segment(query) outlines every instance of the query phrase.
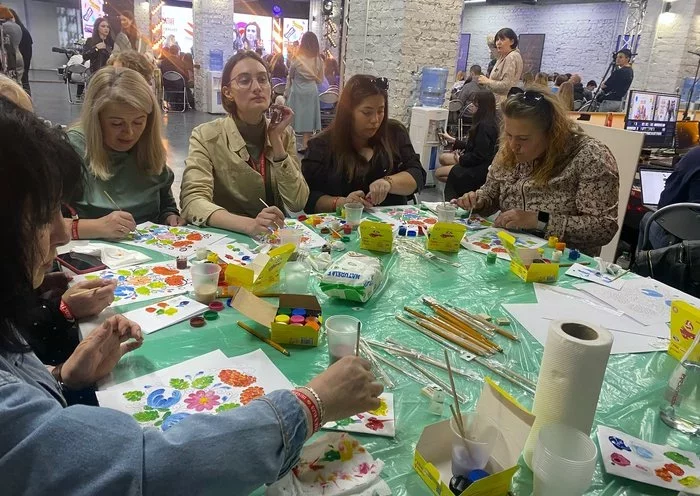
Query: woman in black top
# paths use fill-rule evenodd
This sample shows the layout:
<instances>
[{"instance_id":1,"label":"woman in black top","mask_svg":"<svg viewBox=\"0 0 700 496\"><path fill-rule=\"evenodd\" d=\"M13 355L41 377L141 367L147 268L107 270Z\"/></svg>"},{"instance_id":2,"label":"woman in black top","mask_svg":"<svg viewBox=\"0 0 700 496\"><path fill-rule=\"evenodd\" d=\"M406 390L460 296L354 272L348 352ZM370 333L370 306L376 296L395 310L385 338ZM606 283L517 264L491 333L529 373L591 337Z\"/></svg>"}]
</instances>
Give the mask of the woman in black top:
<instances>
[{"instance_id":1,"label":"woman in black top","mask_svg":"<svg viewBox=\"0 0 700 496\"><path fill-rule=\"evenodd\" d=\"M493 93L489 91L479 91L472 96L472 105L476 108L473 115L472 126L469 131L467 141L457 140L448 134L441 134L446 141L453 143L454 154L443 154L440 158L441 166L435 172L436 179L446 183L445 190L445 196L447 200L459 197L469 191L475 191L485 183L489 167L497 151L498 139L498 126L496 122L496 114L495 99Z\"/></svg>"},{"instance_id":2,"label":"woman in black top","mask_svg":"<svg viewBox=\"0 0 700 496\"><path fill-rule=\"evenodd\" d=\"M10 9L16 24L22 29L22 37L18 47L24 61L24 70L21 81L23 89L31 96L31 89L30 89L28 76L32 55L32 50L33 40L28 30L24 25L14 9Z\"/></svg>"},{"instance_id":3,"label":"woman in black top","mask_svg":"<svg viewBox=\"0 0 700 496\"><path fill-rule=\"evenodd\" d=\"M114 47L114 42L111 36L109 23L106 18L98 18L94 24L93 32L91 37L87 39L84 48L83 55L84 59L90 61L90 69L93 74L105 65L111 54Z\"/></svg>"},{"instance_id":4,"label":"woman in black top","mask_svg":"<svg viewBox=\"0 0 700 496\"><path fill-rule=\"evenodd\" d=\"M302 172L311 192L305 209L307 213L335 211L337 207L349 203L360 203L366 206L407 204L407 197L424 187L426 174L412 145L406 128L397 121L389 120L386 111L388 104L388 83L386 79L365 75L355 75L347 81L340 98L335 118L330 127L308 143L308 150L302 162Z\"/></svg>"}]
</instances>

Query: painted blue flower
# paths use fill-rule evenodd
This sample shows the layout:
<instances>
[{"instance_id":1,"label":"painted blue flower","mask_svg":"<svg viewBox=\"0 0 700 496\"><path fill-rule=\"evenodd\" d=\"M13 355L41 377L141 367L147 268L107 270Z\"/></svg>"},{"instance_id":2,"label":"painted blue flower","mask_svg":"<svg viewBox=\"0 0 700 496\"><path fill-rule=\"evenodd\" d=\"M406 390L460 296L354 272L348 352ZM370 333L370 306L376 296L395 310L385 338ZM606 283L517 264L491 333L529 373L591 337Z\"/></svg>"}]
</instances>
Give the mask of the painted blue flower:
<instances>
[{"instance_id":1,"label":"painted blue flower","mask_svg":"<svg viewBox=\"0 0 700 496\"><path fill-rule=\"evenodd\" d=\"M613 436L609 436L609 440L614 447L619 450L624 451L631 451L630 447L626 446L625 442L620 438Z\"/></svg>"},{"instance_id":2,"label":"painted blue flower","mask_svg":"<svg viewBox=\"0 0 700 496\"><path fill-rule=\"evenodd\" d=\"M115 288L114 293L115 297L125 298L130 297L134 294L134 287L132 286L126 286L120 285Z\"/></svg>"},{"instance_id":3,"label":"painted blue flower","mask_svg":"<svg viewBox=\"0 0 700 496\"><path fill-rule=\"evenodd\" d=\"M165 431L177 424L191 414L184 412L173 414L165 419L162 424L161 427L162 430Z\"/></svg>"},{"instance_id":4,"label":"painted blue flower","mask_svg":"<svg viewBox=\"0 0 700 496\"><path fill-rule=\"evenodd\" d=\"M153 391L148 395L147 400L147 405L153 408L169 408L179 402L182 396L180 391L176 390L172 390L172 395L168 398L164 397L165 388L160 388Z\"/></svg>"},{"instance_id":5,"label":"painted blue flower","mask_svg":"<svg viewBox=\"0 0 700 496\"><path fill-rule=\"evenodd\" d=\"M179 307L183 307L188 305L191 302L187 300L182 300L184 301L179 302L177 306Z\"/></svg>"}]
</instances>

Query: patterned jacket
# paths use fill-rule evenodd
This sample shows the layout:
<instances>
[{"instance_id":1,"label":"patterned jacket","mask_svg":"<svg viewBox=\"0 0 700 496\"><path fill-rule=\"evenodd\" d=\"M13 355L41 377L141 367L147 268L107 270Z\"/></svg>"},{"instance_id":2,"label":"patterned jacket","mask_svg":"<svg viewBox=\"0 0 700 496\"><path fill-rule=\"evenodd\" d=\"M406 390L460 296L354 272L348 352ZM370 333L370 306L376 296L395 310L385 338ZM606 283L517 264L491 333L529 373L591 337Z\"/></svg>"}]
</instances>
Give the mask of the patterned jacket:
<instances>
[{"instance_id":1,"label":"patterned jacket","mask_svg":"<svg viewBox=\"0 0 700 496\"><path fill-rule=\"evenodd\" d=\"M532 176L535 162L517 163L513 169L500 164L498 155L490 167L486 182L478 192L478 197L486 202L479 214L489 215L499 210L504 211L512 209L549 212L550 216L545 236L556 236L570 247L574 247L590 255L599 255L601 247L611 241L618 229L617 221L619 178L616 161L608 148L598 140L584 135L576 135L571 150L559 172L544 186L536 185Z\"/></svg>"}]
</instances>

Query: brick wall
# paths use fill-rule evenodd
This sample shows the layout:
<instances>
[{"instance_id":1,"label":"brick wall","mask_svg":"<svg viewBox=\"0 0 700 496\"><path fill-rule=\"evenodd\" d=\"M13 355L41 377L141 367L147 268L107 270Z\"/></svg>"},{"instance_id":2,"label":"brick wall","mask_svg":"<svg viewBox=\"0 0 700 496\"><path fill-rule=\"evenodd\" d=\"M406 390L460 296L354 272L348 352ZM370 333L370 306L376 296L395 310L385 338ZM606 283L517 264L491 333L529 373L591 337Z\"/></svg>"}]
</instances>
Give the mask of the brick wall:
<instances>
[{"instance_id":1,"label":"brick wall","mask_svg":"<svg viewBox=\"0 0 700 496\"><path fill-rule=\"evenodd\" d=\"M139 0L134 1L134 17L137 28L142 35L146 36L150 41L151 37L150 16L150 10L160 2L154 0L154 5L151 5L148 1L144 2Z\"/></svg>"}]
</instances>

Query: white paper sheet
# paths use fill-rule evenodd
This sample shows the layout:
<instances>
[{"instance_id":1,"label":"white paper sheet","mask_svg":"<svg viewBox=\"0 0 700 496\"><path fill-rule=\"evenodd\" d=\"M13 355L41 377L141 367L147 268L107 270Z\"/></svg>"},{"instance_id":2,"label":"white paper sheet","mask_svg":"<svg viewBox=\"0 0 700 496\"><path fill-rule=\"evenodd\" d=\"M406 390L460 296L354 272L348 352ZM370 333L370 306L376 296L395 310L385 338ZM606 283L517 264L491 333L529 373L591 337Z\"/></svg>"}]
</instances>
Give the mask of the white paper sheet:
<instances>
[{"instance_id":1,"label":"white paper sheet","mask_svg":"<svg viewBox=\"0 0 700 496\"><path fill-rule=\"evenodd\" d=\"M626 280L600 271L596 268L585 266L575 262L566 272L565 274L572 277L585 280L599 284L619 291L624 285Z\"/></svg>"},{"instance_id":2,"label":"white paper sheet","mask_svg":"<svg viewBox=\"0 0 700 496\"><path fill-rule=\"evenodd\" d=\"M589 294L579 290L566 288L549 284L533 283L533 286L538 302L542 301L551 295L558 295L567 298L572 301L582 301L599 309L618 316L625 314L610 305Z\"/></svg>"},{"instance_id":3,"label":"white paper sheet","mask_svg":"<svg viewBox=\"0 0 700 496\"><path fill-rule=\"evenodd\" d=\"M394 437L395 433L395 415L393 397L393 393L384 393L380 396L381 404L379 408L373 411L358 414L348 418L326 423L322 427L323 429L344 431L358 433L369 434L387 437Z\"/></svg>"},{"instance_id":4,"label":"white paper sheet","mask_svg":"<svg viewBox=\"0 0 700 496\"><path fill-rule=\"evenodd\" d=\"M316 248L320 248L326 244L326 240L307 225L295 219L286 219L284 227L295 229L302 231L302 237L300 247L308 250ZM270 233L253 238L254 242L259 245L268 244L280 246L279 230L276 230Z\"/></svg>"},{"instance_id":5,"label":"white paper sheet","mask_svg":"<svg viewBox=\"0 0 700 496\"><path fill-rule=\"evenodd\" d=\"M537 308L538 304L502 304L503 309L519 322L534 338L544 346L546 341L551 320L543 318L541 314L542 310ZM609 329L614 339L611 354L617 354L640 353L658 351L663 351L660 347L657 339L646 336L624 332L617 331L613 329Z\"/></svg>"},{"instance_id":6,"label":"white paper sheet","mask_svg":"<svg viewBox=\"0 0 700 496\"><path fill-rule=\"evenodd\" d=\"M208 249L217 255L222 260L227 263L232 263L244 266L249 265L256 256L246 244L241 242L238 242L228 238L224 238L209 246Z\"/></svg>"},{"instance_id":7,"label":"white paper sheet","mask_svg":"<svg viewBox=\"0 0 700 496\"><path fill-rule=\"evenodd\" d=\"M208 310L208 306L191 299L184 296L178 296L167 300L152 303L142 308L130 311L123 314L123 316L139 324L143 333L148 334L160 330L183 321Z\"/></svg>"},{"instance_id":8,"label":"white paper sheet","mask_svg":"<svg viewBox=\"0 0 700 496\"><path fill-rule=\"evenodd\" d=\"M160 252L173 257L182 256L188 257L195 253L198 248L208 246L225 237L225 235L212 233L181 226L175 227L159 225L149 222L137 225L136 231L132 235L132 239L121 241L124 243Z\"/></svg>"}]
</instances>

